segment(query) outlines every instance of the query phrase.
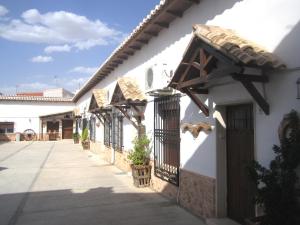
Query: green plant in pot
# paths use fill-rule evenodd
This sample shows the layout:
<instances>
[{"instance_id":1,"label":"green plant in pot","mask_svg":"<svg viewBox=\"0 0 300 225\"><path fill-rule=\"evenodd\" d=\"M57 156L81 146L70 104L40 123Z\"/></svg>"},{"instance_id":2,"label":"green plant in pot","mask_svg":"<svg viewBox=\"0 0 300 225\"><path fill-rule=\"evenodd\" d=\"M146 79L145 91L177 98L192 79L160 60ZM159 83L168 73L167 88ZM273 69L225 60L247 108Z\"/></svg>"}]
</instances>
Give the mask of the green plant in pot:
<instances>
[{"instance_id":1,"label":"green plant in pot","mask_svg":"<svg viewBox=\"0 0 300 225\"><path fill-rule=\"evenodd\" d=\"M128 158L132 162L131 169L132 167L132 172L134 183L135 186L140 187L146 187L150 185L151 173L151 165L149 165L150 159L150 155L151 151L150 144L151 140L145 135L141 135L140 137L136 137L133 142L134 144L133 150L129 153Z\"/></svg>"},{"instance_id":2,"label":"green plant in pot","mask_svg":"<svg viewBox=\"0 0 300 225\"><path fill-rule=\"evenodd\" d=\"M89 134L88 128L84 128L83 133L82 131L81 141L83 148L83 149L87 150L90 149Z\"/></svg>"},{"instance_id":3,"label":"green plant in pot","mask_svg":"<svg viewBox=\"0 0 300 225\"><path fill-rule=\"evenodd\" d=\"M292 111L286 115L279 130L280 142L280 146L274 145L273 149L275 157L270 163L269 169L255 161L252 166L249 167L250 176L256 184L256 191L255 202L263 207L264 215L248 221L248 224L273 225L293 225L300 224L300 207L299 184L300 154L300 120L296 111ZM257 221L255 223L250 221Z\"/></svg>"},{"instance_id":4,"label":"green plant in pot","mask_svg":"<svg viewBox=\"0 0 300 225\"><path fill-rule=\"evenodd\" d=\"M79 133L74 133L73 136L73 140L75 144L78 144L80 139L80 137Z\"/></svg>"}]
</instances>

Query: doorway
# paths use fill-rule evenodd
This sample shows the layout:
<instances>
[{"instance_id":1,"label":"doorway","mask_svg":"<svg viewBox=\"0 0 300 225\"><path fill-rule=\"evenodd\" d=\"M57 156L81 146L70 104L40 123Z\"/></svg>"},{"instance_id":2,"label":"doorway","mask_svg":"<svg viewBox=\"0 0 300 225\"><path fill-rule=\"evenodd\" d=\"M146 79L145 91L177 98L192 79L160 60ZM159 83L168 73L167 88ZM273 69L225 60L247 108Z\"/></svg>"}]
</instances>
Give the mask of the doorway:
<instances>
[{"instance_id":1,"label":"doorway","mask_svg":"<svg viewBox=\"0 0 300 225\"><path fill-rule=\"evenodd\" d=\"M65 139L72 139L73 131L73 120L62 120L62 138Z\"/></svg>"},{"instance_id":2,"label":"doorway","mask_svg":"<svg viewBox=\"0 0 300 225\"><path fill-rule=\"evenodd\" d=\"M243 104L226 107L226 118L227 122L226 133L226 148L227 170L227 216L232 219L244 225L245 218L253 217L255 214L255 209L253 201L254 191L254 184L251 182L247 172L247 167L254 159L254 139L253 104Z\"/></svg>"}]
</instances>

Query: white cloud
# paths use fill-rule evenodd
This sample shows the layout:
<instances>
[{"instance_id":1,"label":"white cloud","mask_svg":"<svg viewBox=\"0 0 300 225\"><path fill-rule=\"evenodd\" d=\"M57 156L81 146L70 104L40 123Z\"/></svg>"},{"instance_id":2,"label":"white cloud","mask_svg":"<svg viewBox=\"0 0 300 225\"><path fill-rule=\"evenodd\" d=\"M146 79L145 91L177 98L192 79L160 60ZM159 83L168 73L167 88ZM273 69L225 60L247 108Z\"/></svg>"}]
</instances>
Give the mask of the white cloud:
<instances>
[{"instance_id":1,"label":"white cloud","mask_svg":"<svg viewBox=\"0 0 300 225\"><path fill-rule=\"evenodd\" d=\"M26 11L21 15L21 19L15 19L5 23L0 23L0 37L9 40L21 42L38 43L42 43L52 45L63 45L67 44L80 50L88 49L98 45L107 45L113 42L120 41L124 36L125 34L111 27L99 20L90 20L84 16L78 15L70 12L62 11L49 12L42 15L37 9L31 9Z\"/></svg>"},{"instance_id":2,"label":"white cloud","mask_svg":"<svg viewBox=\"0 0 300 225\"><path fill-rule=\"evenodd\" d=\"M3 16L5 16L9 11L7 8L1 5L0 6L0 17Z\"/></svg>"},{"instance_id":3,"label":"white cloud","mask_svg":"<svg viewBox=\"0 0 300 225\"><path fill-rule=\"evenodd\" d=\"M80 67L76 67L70 70L70 72L74 73L87 74L92 75L96 72L98 68L96 67L88 67L78 66Z\"/></svg>"},{"instance_id":4,"label":"white cloud","mask_svg":"<svg viewBox=\"0 0 300 225\"><path fill-rule=\"evenodd\" d=\"M31 62L38 63L44 63L53 61L53 58L50 56L40 56L42 55L31 58Z\"/></svg>"},{"instance_id":5,"label":"white cloud","mask_svg":"<svg viewBox=\"0 0 300 225\"><path fill-rule=\"evenodd\" d=\"M46 54L50 54L54 52L70 52L71 48L68 44L64 44L66 45L57 45L47 46L44 50L44 51Z\"/></svg>"}]
</instances>

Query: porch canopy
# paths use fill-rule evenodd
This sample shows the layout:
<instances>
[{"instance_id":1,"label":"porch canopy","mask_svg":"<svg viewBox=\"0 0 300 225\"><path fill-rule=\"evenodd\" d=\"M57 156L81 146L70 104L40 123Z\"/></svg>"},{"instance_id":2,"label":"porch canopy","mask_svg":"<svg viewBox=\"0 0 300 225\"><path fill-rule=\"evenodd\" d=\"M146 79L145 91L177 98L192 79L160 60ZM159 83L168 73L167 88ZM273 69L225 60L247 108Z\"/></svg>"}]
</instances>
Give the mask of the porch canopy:
<instances>
[{"instance_id":1,"label":"porch canopy","mask_svg":"<svg viewBox=\"0 0 300 225\"><path fill-rule=\"evenodd\" d=\"M129 119L136 128L139 126L136 124L130 119L131 117L128 113L130 109L133 115L133 116L137 118L138 122L144 117L144 109L146 105L147 101L146 97L142 90L139 87L135 79L128 77L123 77L119 79L118 80L116 86L114 90L110 104L117 108L125 117Z\"/></svg>"},{"instance_id":2,"label":"porch canopy","mask_svg":"<svg viewBox=\"0 0 300 225\"><path fill-rule=\"evenodd\" d=\"M108 91L105 89L93 89L92 95L88 111L96 115L100 121L105 121L106 119L110 119L108 117L109 112L111 112L111 108L108 103Z\"/></svg>"},{"instance_id":3,"label":"porch canopy","mask_svg":"<svg viewBox=\"0 0 300 225\"><path fill-rule=\"evenodd\" d=\"M181 62L175 72L169 86L182 92L187 94L207 117L209 113L208 107L198 98L197 94L204 95L209 94L209 88L229 81L230 80L235 80L241 83L261 108L265 114L269 115L269 104L263 96L257 89L253 82L264 83L269 82L265 72L272 70L285 68L285 65L273 54L267 51L250 41L243 39L231 30L224 29L220 27L197 24L193 26L193 37L189 44Z\"/></svg>"}]
</instances>

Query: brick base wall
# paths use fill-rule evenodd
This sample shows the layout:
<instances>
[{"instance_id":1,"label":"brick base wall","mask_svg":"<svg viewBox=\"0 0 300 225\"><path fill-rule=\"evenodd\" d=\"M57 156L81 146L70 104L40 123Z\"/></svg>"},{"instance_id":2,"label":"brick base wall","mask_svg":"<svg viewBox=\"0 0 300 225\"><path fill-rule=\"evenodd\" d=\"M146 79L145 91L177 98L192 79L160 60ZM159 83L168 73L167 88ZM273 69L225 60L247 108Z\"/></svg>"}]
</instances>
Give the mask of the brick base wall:
<instances>
[{"instance_id":1,"label":"brick base wall","mask_svg":"<svg viewBox=\"0 0 300 225\"><path fill-rule=\"evenodd\" d=\"M151 183L150 187L154 190L162 194L172 200L175 201L177 200L178 188L178 187L170 183L159 178L154 175L154 162L152 161L149 163L152 165L151 178Z\"/></svg>"},{"instance_id":2,"label":"brick base wall","mask_svg":"<svg viewBox=\"0 0 300 225\"><path fill-rule=\"evenodd\" d=\"M115 151L115 166L122 170L126 172L131 172L130 162L127 157L128 155L129 154L125 151L121 152Z\"/></svg>"},{"instance_id":3,"label":"brick base wall","mask_svg":"<svg viewBox=\"0 0 300 225\"><path fill-rule=\"evenodd\" d=\"M187 171L182 169L180 172L180 184L179 201L181 205L189 210L193 213L199 216L206 218L216 217L216 195L215 191L216 187L216 182L214 178L207 177L202 175Z\"/></svg>"},{"instance_id":4,"label":"brick base wall","mask_svg":"<svg viewBox=\"0 0 300 225\"><path fill-rule=\"evenodd\" d=\"M0 134L0 141L2 142L11 141L15 141L16 139L16 134L12 133L14 134Z\"/></svg>"}]
</instances>

